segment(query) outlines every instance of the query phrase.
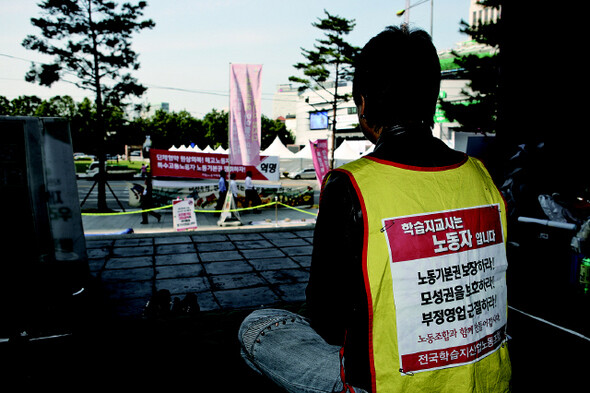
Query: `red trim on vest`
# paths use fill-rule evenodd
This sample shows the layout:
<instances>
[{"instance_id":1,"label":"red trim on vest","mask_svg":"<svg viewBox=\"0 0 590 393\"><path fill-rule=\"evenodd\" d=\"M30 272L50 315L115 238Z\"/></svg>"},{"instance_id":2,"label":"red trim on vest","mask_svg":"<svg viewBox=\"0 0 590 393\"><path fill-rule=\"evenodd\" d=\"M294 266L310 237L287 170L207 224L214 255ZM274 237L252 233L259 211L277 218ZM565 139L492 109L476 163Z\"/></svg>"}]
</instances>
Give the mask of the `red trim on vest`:
<instances>
[{"instance_id":1,"label":"red trim on vest","mask_svg":"<svg viewBox=\"0 0 590 393\"><path fill-rule=\"evenodd\" d=\"M344 364L344 347L346 343L346 339L347 333L345 330L344 341L344 342L342 346L339 351L340 371L340 375L341 381L343 384L343 388L341 392L339 393L345 393L350 392L355 393L354 388L346 383L346 380Z\"/></svg>"},{"instance_id":2,"label":"red trim on vest","mask_svg":"<svg viewBox=\"0 0 590 393\"><path fill-rule=\"evenodd\" d=\"M464 155L464 158L458 163L446 166L436 167L425 167L408 165L390 161L370 156L365 156L364 158L368 159L381 164L392 166L402 169L412 170L417 171L431 172L448 170L457 168L461 166L466 163L469 157L466 155Z\"/></svg>"},{"instance_id":3,"label":"red trim on vest","mask_svg":"<svg viewBox=\"0 0 590 393\"><path fill-rule=\"evenodd\" d=\"M368 217L365 204L359 187L352 173L343 169L337 168L336 171L340 171L348 176L358 196L363 216L363 240L362 265L363 275L367 297L367 305L369 317L368 326L368 332L369 356L371 379L372 391L376 393L376 384L374 358L373 347L373 312L372 297L370 288L370 284L368 280L368 269L367 264L368 260L367 256L368 250L368 236L369 232L368 228Z\"/></svg>"}]
</instances>

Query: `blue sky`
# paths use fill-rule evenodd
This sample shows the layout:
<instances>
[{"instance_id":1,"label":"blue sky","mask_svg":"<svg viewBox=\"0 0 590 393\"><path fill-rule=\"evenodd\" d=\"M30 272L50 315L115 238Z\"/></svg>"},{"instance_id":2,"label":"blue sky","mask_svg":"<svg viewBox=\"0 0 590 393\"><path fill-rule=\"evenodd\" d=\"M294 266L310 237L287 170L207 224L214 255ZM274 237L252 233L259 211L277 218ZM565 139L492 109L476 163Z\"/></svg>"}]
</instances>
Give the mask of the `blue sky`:
<instances>
[{"instance_id":1,"label":"blue sky","mask_svg":"<svg viewBox=\"0 0 590 393\"><path fill-rule=\"evenodd\" d=\"M194 116L200 118L212 109L228 109L229 63L251 63L262 64L263 113L270 117L272 113L272 98L277 84L288 83L288 76L298 74L292 65L302 60L300 48L311 48L322 33L310 24L324 15L324 9L333 14L356 21L356 28L346 39L353 45L362 46L386 26L403 22L403 17L396 16L396 11L405 7L407 0L301 0L295 1L273 0L149 0L144 17L153 19L156 25L153 30L145 30L133 38L134 49L139 53L140 69L133 74L149 89L140 101L157 105L167 101L173 111L187 110ZM78 101L87 96L92 97L90 92L74 88L71 84L61 81L50 88L40 87L23 81L31 61L50 61L50 59L23 48L20 43L27 34L39 34L30 23L30 18L39 16L38 0L0 0L0 95L11 99L21 95L36 95L42 98L68 94ZM451 48L468 37L459 33L459 21L468 19L469 0L434 0L433 36L435 45L439 50ZM431 1L411 0L410 24L430 31Z\"/></svg>"}]
</instances>

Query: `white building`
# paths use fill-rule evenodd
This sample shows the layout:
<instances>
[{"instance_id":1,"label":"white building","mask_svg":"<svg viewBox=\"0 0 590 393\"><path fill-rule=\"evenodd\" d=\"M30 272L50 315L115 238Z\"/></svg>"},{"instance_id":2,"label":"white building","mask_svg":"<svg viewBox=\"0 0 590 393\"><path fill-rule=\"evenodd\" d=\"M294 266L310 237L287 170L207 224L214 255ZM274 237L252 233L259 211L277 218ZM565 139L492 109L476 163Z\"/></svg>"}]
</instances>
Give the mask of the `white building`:
<instances>
[{"instance_id":1,"label":"white building","mask_svg":"<svg viewBox=\"0 0 590 393\"><path fill-rule=\"evenodd\" d=\"M501 12L501 8L497 9L490 7L485 7L477 3L481 0L470 0L469 16L469 23L473 26L481 24L485 24L493 22L497 22L500 17Z\"/></svg>"},{"instance_id":2,"label":"white building","mask_svg":"<svg viewBox=\"0 0 590 393\"><path fill-rule=\"evenodd\" d=\"M273 118L284 118L287 129L295 135L295 145L304 146L308 144L310 140L327 139L330 147L332 135L333 109L331 99L333 91L333 85L329 88L327 93L324 89L309 90L299 93L296 88L289 85L279 85L275 94L275 103L273 109ZM358 126L357 109L351 97L348 101L339 103L337 109L335 142L337 148L343 140L354 140L365 139ZM437 114L433 134L452 148L456 147L457 137L453 129L459 125L451 123ZM447 101L465 99L461 92L465 89L468 81L457 79L443 79L441 85L441 93ZM352 82L341 82L338 88L338 94L352 94Z\"/></svg>"},{"instance_id":3,"label":"white building","mask_svg":"<svg viewBox=\"0 0 590 393\"><path fill-rule=\"evenodd\" d=\"M332 101L334 92L334 82L324 84L326 88L308 89L300 95L296 107L296 144L302 145L307 144L309 140L324 139L328 139L330 148L334 116L334 110ZM338 95L350 95L350 99L345 102L338 102L336 116L336 139L348 139L352 137L361 138L362 134L358 128L358 120L356 107L352 99L352 84L349 82L340 82L338 88ZM340 145L337 141L336 145Z\"/></svg>"},{"instance_id":4,"label":"white building","mask_svg":"<svg viewBox=\"0 0 590 393\"><path fill-rule=\"evenodd\" d=\"M296 86L289 84L278 85L275 93L273 105L273 118L284 118L287 129L295 135L295 145L306 146L310 140L327 139L330 147L332 139L332 124L334 117L332 105L332 96L334 92L334 82L325 84L326 89L320 88L299 92ZM357 109L352 98L352 82L339 82L338 95L350 94L350 100L346 102L339 102L337 107L336 120L335 147L339 146L342 140L356 140L364 138L358 126ZM437 111L433 130L433 134L452 148L465 151L467 143L467 138L474 135L463 132L458 133L454 131L458 124L448 122L442 113ZM468 89L467 85L469 81L447 77L444 71L440 91L446 101L459 101L466 98L460 92ZM498 21L500 11L477 4L477 0L470 0L470 24L488 23ZM454 51L460 54L471 53L490 53L490 47L467 41L458 44ZM452 57L450 50L438 52L442 64Z\"/></svg>"}]
</instances>

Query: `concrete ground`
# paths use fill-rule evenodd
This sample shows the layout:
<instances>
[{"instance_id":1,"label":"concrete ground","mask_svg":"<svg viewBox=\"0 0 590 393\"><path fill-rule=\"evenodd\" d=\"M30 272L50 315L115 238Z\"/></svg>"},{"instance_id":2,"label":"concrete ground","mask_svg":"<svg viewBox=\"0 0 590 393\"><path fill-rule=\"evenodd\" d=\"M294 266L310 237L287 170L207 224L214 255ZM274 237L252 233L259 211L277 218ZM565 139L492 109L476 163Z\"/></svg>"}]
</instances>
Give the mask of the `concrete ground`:
<instances>
[{"instance_id":1,"label":"concrete ground","mask_svg":"<svg viewBox=\"0 0 590 393\"><path fill-rule=\"evenodd\" d=\"M84 216L90 275L85 293L55 312L56 320L63 316L64 323L57 325L54 338L14 340L0 344L2 380L19 383L23 387L55 387L87 390L93 388L125 389L163 388L169 391L184 389L203 391L228 392L247 388L262 392L278 392L273 385L247 368L240 357L236 334L240 323L251 310L262 307L282 307L298 312L304 305L304 289L308 280L313 241L314 209L293 210L284 208L268 208L260 214L244 213L242 217L245 224L237 227L219 227L214 216L198 216L199 229L189 232L173 232L171 214L165 213L159 224L152 216L147 225L138 224L141 219L137 214L116 217ZM508 342L513 368L513 392L547 391L555 388L571 390L584 386L586 364L584 359L590 349L590 331L587 319L589 301L566 280L568 257L559 247L525 239L519 246L510 248L508 280L509 290ZM194 314L168 314L150 318L145 315L146 303L162 289L169 291L172 299L184 300L190 294L196 295L201 312ZM115 233L132 227L134 233L122 235Z\"/></svg>"}]
</instances>

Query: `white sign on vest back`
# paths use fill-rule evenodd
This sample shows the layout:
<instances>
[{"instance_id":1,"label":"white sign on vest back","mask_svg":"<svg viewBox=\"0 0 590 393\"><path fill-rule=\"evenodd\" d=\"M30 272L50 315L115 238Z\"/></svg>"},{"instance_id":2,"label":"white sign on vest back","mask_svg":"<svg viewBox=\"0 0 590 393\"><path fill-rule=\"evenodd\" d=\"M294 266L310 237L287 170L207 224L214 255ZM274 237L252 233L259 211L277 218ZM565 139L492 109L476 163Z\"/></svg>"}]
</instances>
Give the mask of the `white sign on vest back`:
<instances>
[{"instance_id":1,"label":"white sign on vest back","mask_svg":"<svg viewBox=\"0 0 590 393\"><path fill-rule=\"evenodd\" d=\"M507 262L500 215L499 205L488 205L471 208L384 219L383 223L389 248L397 324L399 357L402 373L415 372L451 367L474 362L497 350L505 339L506 315L506 276Z\"/></svg>"}]
</instances>

